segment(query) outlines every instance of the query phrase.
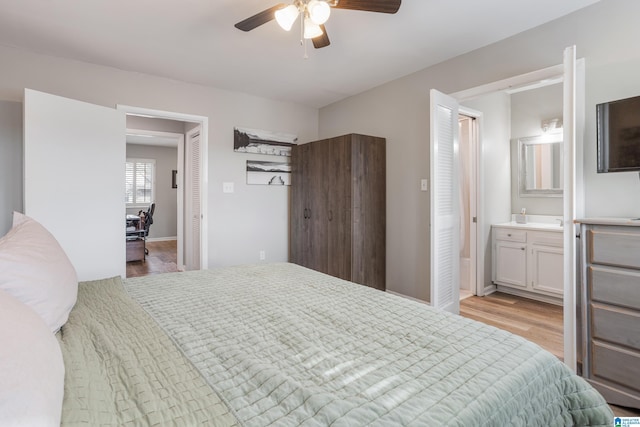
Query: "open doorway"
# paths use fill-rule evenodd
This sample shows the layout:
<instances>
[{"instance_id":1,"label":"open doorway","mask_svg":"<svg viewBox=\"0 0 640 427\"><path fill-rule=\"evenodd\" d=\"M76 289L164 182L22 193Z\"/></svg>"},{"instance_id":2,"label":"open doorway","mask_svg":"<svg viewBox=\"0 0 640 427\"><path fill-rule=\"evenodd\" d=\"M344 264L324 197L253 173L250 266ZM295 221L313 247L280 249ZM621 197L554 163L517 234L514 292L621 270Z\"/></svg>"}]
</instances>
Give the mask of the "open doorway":
<instances>
[{"instance_id":1,"label":"open doorway","mask_svg":"<svg viewBox=\"0 0 640 427\"><path fill-rule=\"evenodd\" d=\"M563 280L562 229L556 219L561 219L563 214L562 194L552 194L551 190L521 191L521 180L523 163L521 153L523 149L518 141L539 138L561 131L563 96L561 80L551 80L544 82L503 89L466 101L460 108L459 161L461 226L460 231L460 297L486 294L498 290L485 298L469 298L461 303L461 314L512 332L536 342L562 359L563 354L562 306ZM490 234L486 241L484 256L490 258L485 268L489 275L488 282L479 277L476 288L466 286L465 278L469 277L467 259L471 259L469 252L464 250L472 225L465 210L477 203L471 190L475 187L468 176L472 174L470 164L474 164L473 150L469 143L474 141L474 116L464 109L470 107L483 114L476 122L484 123L484 132L476 138L484 152L485 180L484 192L477 188L479 198L485 202L485 218L480 218L481 223L488 216L492 220L486 225ZM523 210L527 213L527 224L514 223L515 216ZM559 127L553 131L542 126L553 118ZM558 172L552 175L557 177L560 170L559 162L553 162ZM526 158L531 161L530 152Z\"/></svg>"},{"instance_id":2,"label":"open doorway","mask_svg":"<svg viewBox=\"0 0 640 427\"><path fill-rule=\"evenodd\" d=\"M478 159L477 154L478 138L478 125L477 118L466 114L461 110L458 118L459 128L459 167L458 172L459 176L460 218L460 300L477 294L476 266L477 262L476 251L477 229L477 169Z\"/></svg>"},{"instance_id":3,"label":"open doorway","mask_svg":"<svg viewBox=\"0 0 640 427\"><path fill-rule=\"evenodd\" d=\"M127 224L126 277L134 277L159 273L184 271L184 264L182 257L178 257L178 229L182 226L177 219L183 217L183 191L178 189L178 171L183 169L178 159L184 159L185 122L162 119L148 118L128 115L127 119L125 180L126 190L125 196Z\"/></svg>"},{"instance_id":4,"label":"open doorway","mask_svg":"<svg viewBox=\"0 0 640 427\"><path fill-rule=\"evenodd\" d=\"M437 133L440 126L438 112L442 111L441 117L457 119L460 103L483 112L479 149L481 158L479 176L482 197L479 201L478 262L478 287L478 295L484 295L496 289L492 282L491 226L511 219L511 199L509 166L510 144L495 144L489 147L486 142L502 142L511 140L507 126L496 126L488 123L489 111L503 111L508 115L505 91L534 84L544 85L554 80L563 82L563 98L562 115L564 124L563 131L563 205L562 222L568 226L561 228L563 249L562 288L564 361L571 369L576 369L576 248L575 235L572 224L582 212L584 198L580 180L582 153L580 145L575 143L582 138L584 114L584 61L576 61L574 45L565 49L563 57L563 64L459 92L448 96L432 89L431 94L431 257L431 305L444 309L451 308L456 309L458 305L450 298L446 301L437 295L454 295L458 301L459 282L455 280L443 280L433 273L453 263L451 254L443 257L440 251L434 251L445 237L457 245L459 240L458 227L451 226L460 216L441 218L436 215L444 205L457 207L452 198L433 190L439 188L440 182L434 182L434 153L440 153L433 148L454 147L453 153L457 153L457 127L448 126L447 133ZM487 99L490 110L483 110L471 104L480 97ZM457 160L454 155L454 160L448 171L455 172L444 176L445 182L452 175L454 182L457 178ZM442 218L448 220L450 233L444 233L439 227ZM448 195L458 188L457 184L445 186ZM458 279L456 269L448 269L454 273L451 277Z\"/></svg>"},{"instance_id":5,"label":"open doorway","mask_svg":"<svg viewBox=\"0 0 640 427\"><path fill-rule=\"evenodd\" d=\"M202 236L206 232L205 217L206 185L203 175L206 170L206 118L197 116L120 106L118 108L125 111L127 127L127 165L133 162L148 162L153 171L147 178L151 188L141 194L148 196L141 203L127 203L127 215L148 217L147 210L153 209L152 223L145 235L145 255L132 261L127 253L126 277L177 271L193 270L206 268L207 241Z\"/></svg>"},{"instance_id":6,"label":"open doorway","mask_svg":"<svg viewBox=\"0 0 640 427\"><path fill-rule=\"evenodd\" d=\"M537 83L499 90L467 101L459 107L458 199L460 215L460 299L473 295L482 295L498 290L562 305L562 227L557 226L562 223L563 211L561 153L563 92L562 79L548 79L543 83ZM527 224L514 226L527 227L537 222L546 230L556 231L559 249L553 249L554 259L558 272L552 277L543 271L527 273L524 267L516 274L520 279L509 286L509 281L496 280L495 271L496 266L492 259L491 234L484 245L478 243L477 224L483 224L488 234L496 226L515 222L516 214L526 212ZM540 148L552 155L537 157L533 155ZM483 266L487 275L482 275L483 257L490 261ZM484 174L480 173L483 163L489 167ZM552 256L549 250L536 255ZM486 213L478 207L485 201ZM523 262L529 270L536 267ZM527 183L533 177L535 182ZM489 185L480 186L483 181ZM484 133L480 129L483 122Z\"/></svg>"}]
</instances>

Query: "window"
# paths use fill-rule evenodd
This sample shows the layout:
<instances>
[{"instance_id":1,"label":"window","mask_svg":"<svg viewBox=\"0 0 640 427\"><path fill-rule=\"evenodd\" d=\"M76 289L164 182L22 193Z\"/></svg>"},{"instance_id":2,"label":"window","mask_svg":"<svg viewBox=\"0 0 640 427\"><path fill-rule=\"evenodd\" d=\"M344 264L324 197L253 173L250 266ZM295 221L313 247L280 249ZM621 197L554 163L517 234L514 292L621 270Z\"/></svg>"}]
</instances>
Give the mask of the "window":
<instances>
[{"instance_id":1,"label":"window","mask_svg":"<svg viewBox=\"0 0 640 427\"><path fill-rule=\"evenodd\" d=\"M155 168L155 160L151 159L137 159L131 158L126 160L125 182L125 201L127 205L147 205L154 200Z\"/></svg>"}]
</instances>

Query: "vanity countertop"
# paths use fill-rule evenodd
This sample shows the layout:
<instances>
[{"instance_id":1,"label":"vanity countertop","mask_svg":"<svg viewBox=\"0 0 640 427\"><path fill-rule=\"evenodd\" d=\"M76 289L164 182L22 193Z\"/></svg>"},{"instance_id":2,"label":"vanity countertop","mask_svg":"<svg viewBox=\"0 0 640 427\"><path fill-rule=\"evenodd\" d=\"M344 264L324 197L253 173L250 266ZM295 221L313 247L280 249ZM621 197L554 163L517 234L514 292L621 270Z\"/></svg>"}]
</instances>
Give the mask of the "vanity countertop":
<instances>
[{"instance_id":1,"label":"vanity countertop","mask_svg":"<svg viewBox=\"0 0 640 427\"><path fill-rule=\"evenodd\" d=\"M493 226L500 227L529 230L546 231L562 232L563 228L559 222L551 223L534 222L522 223L518 223L513 221L505 223L495 224Z\"/></svg>"}]
</instances>

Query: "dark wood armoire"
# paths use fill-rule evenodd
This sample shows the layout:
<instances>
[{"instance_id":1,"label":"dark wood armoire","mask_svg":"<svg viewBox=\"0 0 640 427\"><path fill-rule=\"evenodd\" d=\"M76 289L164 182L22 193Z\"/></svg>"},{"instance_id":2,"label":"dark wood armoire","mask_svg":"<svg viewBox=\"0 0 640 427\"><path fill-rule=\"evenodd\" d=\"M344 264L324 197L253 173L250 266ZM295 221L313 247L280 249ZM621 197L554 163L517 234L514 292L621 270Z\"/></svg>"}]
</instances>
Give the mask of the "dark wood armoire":
<instances>
[{"instance_id":1,"label":"dark wood armoire","mask_svg":"<svg viewBox=\"0 0 640 427\"><path fill-rule=\"evenodd\" d=\"M290 228L290 261L297 264L347 280L379 289L385 290L386 177L386 150L384 138L354 134L342 136L294 146L292 150L292 162Z\"/></svg>"}]
</instances>

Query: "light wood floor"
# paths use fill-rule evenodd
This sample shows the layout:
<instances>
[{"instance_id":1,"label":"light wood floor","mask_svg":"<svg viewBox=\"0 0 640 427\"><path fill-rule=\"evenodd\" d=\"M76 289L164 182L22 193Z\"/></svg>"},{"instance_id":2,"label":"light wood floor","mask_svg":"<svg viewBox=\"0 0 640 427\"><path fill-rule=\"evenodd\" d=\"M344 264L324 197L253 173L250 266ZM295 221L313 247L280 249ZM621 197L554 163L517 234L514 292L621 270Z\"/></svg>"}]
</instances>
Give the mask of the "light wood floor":
<instances>
[{"instance_id":1,"label":"light wood floor","mask_svg":"<svg viewBox=\"0 0 640 427\"><path fill-rule=\"evenodd\" d=\"M563 307L497 292L485 297L472 296L464 299L460 302L460 314L465 317L474 319L511 332L536 343L558 357L563 361Z\"/></svg>"},{"instance_id":2,"label":"light wood floor","mask_svg":"<svg viewBox=\"0 0 640 427\"><path fill-rule=\"evenodd\" d=\"M140 261L128 262L126 266L126 277L133 277L170 272L174 272L178 271L177 266L177 242L174 240L170 241L147 242L146 246L149 252L144 261Z\"/></svg>"},{"instance_id":3,"label":"light wood floor","mask_svg":"<svg viewBox=\"0 0 640 427\"><path fill-rule=\"evenodd\" d=\"M471 296L460 301L460 314L464 317L470 318L511 332L536 343L561 359L563 359L563 307L497 292L484 297ZM640 417L640 411L632 408L626 408L610 405L615 415L622 417Z\"/></svg>"}]
</instances>

